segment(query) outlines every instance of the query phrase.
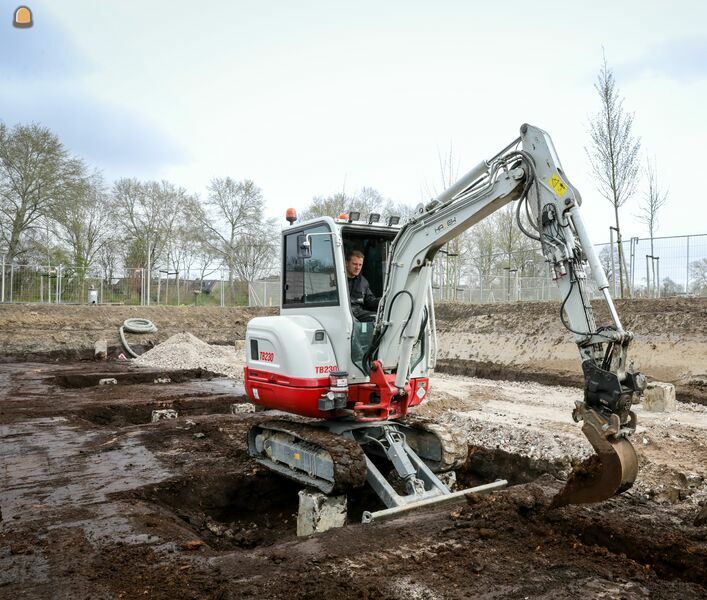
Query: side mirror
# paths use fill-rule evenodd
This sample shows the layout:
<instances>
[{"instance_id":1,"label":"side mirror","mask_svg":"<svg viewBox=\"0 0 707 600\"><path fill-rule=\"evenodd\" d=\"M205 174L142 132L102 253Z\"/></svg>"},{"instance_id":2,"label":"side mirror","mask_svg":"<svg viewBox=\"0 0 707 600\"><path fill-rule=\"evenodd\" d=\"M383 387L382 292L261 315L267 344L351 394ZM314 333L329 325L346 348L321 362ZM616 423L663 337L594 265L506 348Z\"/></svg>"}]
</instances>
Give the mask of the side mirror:
<instances>
[{"instance_id":1,"label":"side mirror","mask_svg":"<svg viewBox=\"0 0 707 600\"><path fill-rule=\"evenodd\" d=\"M301 234L297 236L297 258L310 258L312 255L311 241L309 235Z\"/></svg>"}]
</instances>

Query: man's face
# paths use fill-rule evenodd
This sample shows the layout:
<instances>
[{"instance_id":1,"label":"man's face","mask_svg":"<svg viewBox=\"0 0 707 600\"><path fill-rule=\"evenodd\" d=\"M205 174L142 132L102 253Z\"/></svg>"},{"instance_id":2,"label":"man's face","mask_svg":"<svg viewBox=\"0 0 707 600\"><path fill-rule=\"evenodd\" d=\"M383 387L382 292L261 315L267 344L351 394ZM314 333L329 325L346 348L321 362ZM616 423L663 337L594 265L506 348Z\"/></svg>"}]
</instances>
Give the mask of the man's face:
<instances>
[{"instance_id":1,"label":"man's face","mask_svg":"<svg viewBox=\"0 0 707 600\"><path fill-rule=\"evenodd\" d=\"M361 271L363 264L363 258L356 256L351 256L347 262L346 261L346 266L348 277L355 277L359 275Z\"/></svg>"}]
</instances>

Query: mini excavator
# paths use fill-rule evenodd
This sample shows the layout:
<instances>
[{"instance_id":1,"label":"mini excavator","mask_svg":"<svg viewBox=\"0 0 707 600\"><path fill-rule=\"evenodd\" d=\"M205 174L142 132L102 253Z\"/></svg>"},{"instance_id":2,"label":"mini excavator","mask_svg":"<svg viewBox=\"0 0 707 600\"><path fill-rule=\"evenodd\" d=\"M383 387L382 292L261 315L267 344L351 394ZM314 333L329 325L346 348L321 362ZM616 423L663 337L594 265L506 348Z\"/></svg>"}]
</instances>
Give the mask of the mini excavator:
<instances>
[{"instance_id":1,"label":"mini excavator","mask_svg":"<svg viewBox=\"0 0 707 600\"><path fill-rule=\"evenodd\" d=\"M548 133L527 123L520 128L520 136L493 157L478 164L452 186L425 205L420 204L403 224L394 216L381 223L380 215L340 214L339 218L321 217L298 223L295 211L288 210L289 227L282 231L282 295L280 315L254 318L247 325L245 390L252 403L274 410L278 417L256 423L248 433L248 452L270 470L327 494L341 494L368 483L387 508L363 513L363 522L371 523L418 507L450 501L471 492L486 493L508 484L502 480L452 493L440 474L456 468L466 460L467 441L458 433L407 412L426 398L437 349L431 277L434 258L448 241L514 200L516 223L524 234L537 241L561 294L560 320L577 343L585 382L583 400L576 402L572 415L596 452L591 469L583 468L554 499L554 506L602 501L630 488L637 475L637 456L628 438L637 425L631 408L645 388L646 378L628 363L627 350L633 335L622 326L609 291L609 284L581 217L581 196L566 176ZM373 322L359 322L351 312L344 253L356 249L365 253L364 274L380 302ZM591 276L609 308L612 323L597 327L589 298L587 276Z\"/></svg>"}]
</instances>

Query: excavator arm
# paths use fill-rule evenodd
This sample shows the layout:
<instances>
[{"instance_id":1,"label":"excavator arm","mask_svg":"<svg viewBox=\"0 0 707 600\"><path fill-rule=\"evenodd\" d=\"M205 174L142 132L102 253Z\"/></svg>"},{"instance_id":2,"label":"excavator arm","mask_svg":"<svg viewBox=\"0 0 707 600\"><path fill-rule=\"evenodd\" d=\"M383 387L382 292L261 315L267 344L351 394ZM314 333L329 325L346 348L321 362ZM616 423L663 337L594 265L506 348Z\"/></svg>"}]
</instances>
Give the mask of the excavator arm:
<instances>
[{"instance_id":1,"label":"excavator arm","mask_svg":"<svg viewBox=\"0 0 707 600\"><path fill-rule=\"evenodd\" d=\"M561 293L560 320L573 336L579 351L585 381L583 401L578 401L573 412L574 420L583 422L582 430L598 454L574 472L567 485L555 499L555 505L600 501L629 488L637 475L636 454L627 437L636 427L636 417L630 409L636 395L640 395L645 387L645 376L632 370L627 361L627 350L633 335L623 328L608 289L609 285L581 216L581 196L566 176L549 135L541 129L525 124L521 128L519 137L491 159L483 161L442 194L417 210L413 217L403 226L392 244L384 291L379 307L373 341L366 357L370 369L396 373L395 385L402 394L409 377L411 354L424 322L433 260L436 254L447 242L510 202L517 200L516 223L524 233L538 242ZM608 307L613 323L600 327L596 324L587 289L588 274L593 278Z\"/></svg>"}]
</instances>

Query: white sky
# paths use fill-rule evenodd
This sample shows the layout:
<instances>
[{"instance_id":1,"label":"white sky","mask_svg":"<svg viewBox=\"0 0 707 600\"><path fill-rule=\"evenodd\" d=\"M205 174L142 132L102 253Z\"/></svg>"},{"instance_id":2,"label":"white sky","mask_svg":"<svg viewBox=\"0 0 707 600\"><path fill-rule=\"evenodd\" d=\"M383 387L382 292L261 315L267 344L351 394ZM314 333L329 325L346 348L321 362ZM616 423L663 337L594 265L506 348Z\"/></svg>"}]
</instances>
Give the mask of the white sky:
<instances>
[{"instance_id":1,"label":"white sky","mask_svg":"<svg viewBox=\"0 0 707 600\"><path fill-rule=\"evenodd\" d=\"M635 133L642 138L643 153L657 159L660 185L669 191L669 202L660 216L659 235L707 233L707 211L700 155L707 131L707 2L622 1L566 2L441 2L389 1L328 2L68 0L24 1L34 11L35 27L17 31L10 26L16 3L0 0L0 118L7 123L37 121L53 129L72 151L112 178L168 179L202 195L211 177L251 178L263 189L270 214L281 219L287 206L304 208L314 196L371 186L395 201L416 204L440 187L438 157L452 147L461 174L517 137L520 124L528 122L546 129L553 138L568 177L584 196L584 212L595 242L607 242L612 206L597 194L585 153L589 116L600 107L594 86L604 47L627 109L635 113ZM643 188L622 212L624 236L647 234L634 217Z\"/></svg>"}]
</instances>

